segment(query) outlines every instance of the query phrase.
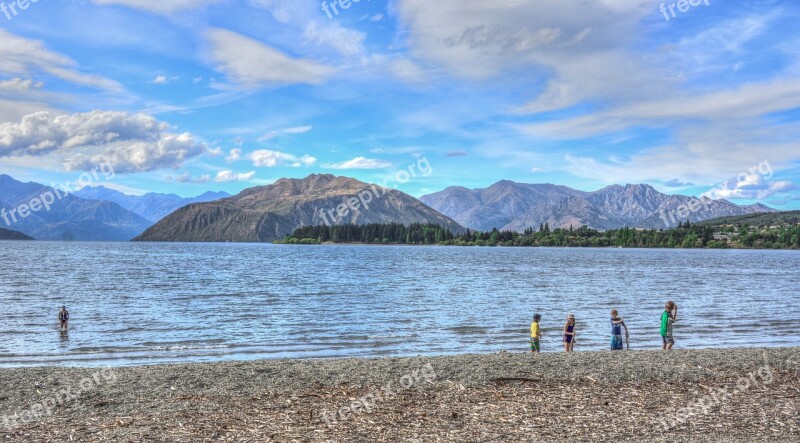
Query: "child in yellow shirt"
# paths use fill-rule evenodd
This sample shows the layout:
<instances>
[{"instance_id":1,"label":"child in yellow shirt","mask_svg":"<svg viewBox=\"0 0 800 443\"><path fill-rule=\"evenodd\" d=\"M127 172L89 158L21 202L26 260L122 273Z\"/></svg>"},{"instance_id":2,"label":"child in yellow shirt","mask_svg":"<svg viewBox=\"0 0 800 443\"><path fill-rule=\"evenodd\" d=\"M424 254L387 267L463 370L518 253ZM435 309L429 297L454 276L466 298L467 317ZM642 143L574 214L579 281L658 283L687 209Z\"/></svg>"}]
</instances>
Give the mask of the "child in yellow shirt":
<instances>
[{"instance_id":1,"label":"child in yellow shirt","mask_svg":"<svg viewBox=\"0 0 800 443\"><path fill-rule=\"evenodd\" d=\"M540 353L540 329L539 324L541 317L540 313L533 316L533 321L531 325L531 335L530 340L531 352Z\"/></svg>"}]
</instances>

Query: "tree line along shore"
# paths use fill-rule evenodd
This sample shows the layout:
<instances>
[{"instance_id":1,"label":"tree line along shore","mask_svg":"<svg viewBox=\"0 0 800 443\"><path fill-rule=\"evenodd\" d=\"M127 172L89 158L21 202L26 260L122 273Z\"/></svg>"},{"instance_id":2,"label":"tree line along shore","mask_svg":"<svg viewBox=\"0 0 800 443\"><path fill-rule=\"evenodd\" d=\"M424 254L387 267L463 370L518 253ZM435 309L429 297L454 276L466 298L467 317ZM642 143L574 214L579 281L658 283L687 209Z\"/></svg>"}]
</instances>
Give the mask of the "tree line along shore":
<instances>
[{"instance_id":1,"label":"tree line along shore","mask_svg":"<svg viewBox=\"0 0 800 443\"><path fill-rule=\"evenodd\" d=\"M355 244L431 245L454 246L558 247L611 247L634 248L705 248L728 249L800 249L800 226L799 222L760 226L743 223L732 223L721 225L692 224L688 221L677 227L663 230L626 228L602 231L585 227L564 229L550 229L547 223L540 225L538 229L530 228L521 233L494 229L490 232L468 231L462 234L455 234L447 228L433 224L415 224L405 225L397 223L356 225L352 224L309 226L300 227L276 244Z\"/></svg>"}]
</instances>

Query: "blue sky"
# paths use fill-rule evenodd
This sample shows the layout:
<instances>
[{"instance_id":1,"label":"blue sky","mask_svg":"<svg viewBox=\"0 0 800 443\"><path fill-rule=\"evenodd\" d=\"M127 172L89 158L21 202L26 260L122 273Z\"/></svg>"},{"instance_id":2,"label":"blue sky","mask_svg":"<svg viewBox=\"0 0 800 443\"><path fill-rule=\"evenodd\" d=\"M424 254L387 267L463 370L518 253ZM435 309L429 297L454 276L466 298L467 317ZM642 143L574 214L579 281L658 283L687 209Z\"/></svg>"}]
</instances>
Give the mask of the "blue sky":
<instances>
[{"instance_id":1,"label":"blue sky","mask_svg":"<svg viewBox=\"0 0 800 443\"><path fill-rule=\"evenodd\" d=\"M591 191L615 183L649 183L664 192L727 198L741 204L759 201L783 209L800 208L800 5L795 1L699 1L680 9L664 2L631 0L568 2L561 0L361 0L344 9L307 0L96 0L70 1L40 0L23 10L15 1L0 2L0 91L0 173L43 183L74 181L83 172L110 161L117 174L103 185L131 193L168 192L189 196L212 190L235 192L284 177L301 178L313 173L331 173L383 184L425 157L434 171L397 186L415 197L451 186L484 187L502 179L531 183L555 183Z\"/></svg>"}]
</instances>

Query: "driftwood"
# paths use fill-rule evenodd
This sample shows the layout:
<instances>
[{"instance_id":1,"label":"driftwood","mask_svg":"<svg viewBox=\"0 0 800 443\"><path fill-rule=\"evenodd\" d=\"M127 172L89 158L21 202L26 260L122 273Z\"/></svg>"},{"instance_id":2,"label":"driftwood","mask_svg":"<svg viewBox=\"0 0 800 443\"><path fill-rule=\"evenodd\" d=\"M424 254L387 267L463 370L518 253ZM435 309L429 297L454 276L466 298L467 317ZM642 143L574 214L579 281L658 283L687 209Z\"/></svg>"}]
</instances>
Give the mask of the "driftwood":
<instances>
[{"instance_id":1,"label":"driftwood","mask_svg":"<svg viewBox=\"0 0 800 443\"><path fill-rule=\"evenodd\" d=\"M498 377L491 380L494 382L515 381L530 382L537 383L541 382L541 379L537 379L524 377Z\"/></svg>"}]
</instances>

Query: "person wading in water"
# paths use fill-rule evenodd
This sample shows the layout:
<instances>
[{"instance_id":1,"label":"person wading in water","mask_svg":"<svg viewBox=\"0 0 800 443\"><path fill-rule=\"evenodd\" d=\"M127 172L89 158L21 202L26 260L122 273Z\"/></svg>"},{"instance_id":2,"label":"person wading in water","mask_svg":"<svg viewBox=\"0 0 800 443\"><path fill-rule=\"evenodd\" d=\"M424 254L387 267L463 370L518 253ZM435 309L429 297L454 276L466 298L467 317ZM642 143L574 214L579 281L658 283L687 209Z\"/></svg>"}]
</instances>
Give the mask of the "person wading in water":
<instances>
[{"instance_id":1,"label":"person wading in water","mask_svg":"<svg viewBox=\"0 0 800 443\"><path fill-rule=\"evenodd\" d=\"M69 316L69 312L67 311L65 306L62 306L61 310L59 311L59 315L60 327L61 331L67 331L68 327Z\"/></svg>"}]
</instances>

